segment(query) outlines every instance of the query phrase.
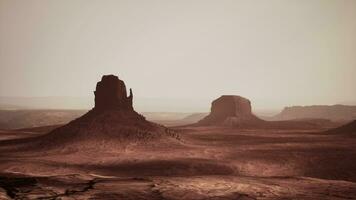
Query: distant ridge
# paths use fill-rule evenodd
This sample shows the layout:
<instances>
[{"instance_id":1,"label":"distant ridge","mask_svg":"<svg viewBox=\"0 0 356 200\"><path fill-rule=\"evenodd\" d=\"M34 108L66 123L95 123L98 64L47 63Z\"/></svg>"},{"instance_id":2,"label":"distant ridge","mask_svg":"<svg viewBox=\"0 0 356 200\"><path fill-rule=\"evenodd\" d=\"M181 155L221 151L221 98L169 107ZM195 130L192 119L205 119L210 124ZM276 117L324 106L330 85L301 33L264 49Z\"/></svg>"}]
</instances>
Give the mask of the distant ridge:
<instances>
[{"instance_id":1,"label":"distant ridge","mask_svg":"<svg viewBox=\"0 0 356 200\"><path fill-rule=\"evenodd\" d=\"M0 129L18 129L36 127L49 126L54 125L65 124L76 118L80 117L82 115L88 111L86 110L0 110Z\"/></svg>"},{"instance_id":2,"label":"distant ridge","mask_svg":"<svg viewBox=\"0 0 356 200\"><path fill-rule=\"evenodd\" d=\"M270 121L262 120L252 113L251 102L246 98L240 96L234 95L222 95L222 96L213 101L211 106L211 110L210 114L199 121L194 125L199 126L226 126L238 128L250 128L273 129L316 129L321 128L324 126L329 126L328 122L317 120L292 120Z\"/></svg>"},{"instance_id":3,"label":"distant ridge","mask_svg":"<svg viewBox=\"0 0 356 200\"><path fill-rule=\"evenodd\" d=\"M328 119L334 121L348 121L352 120L356 118L356 106L350 105L342 105L339 104L335 105L323 105L301 106L297 106L287 107L282 110L282 112L273 117L273 120L285 120L313 118L318 119Z\"/></svg>"}]
</instances>

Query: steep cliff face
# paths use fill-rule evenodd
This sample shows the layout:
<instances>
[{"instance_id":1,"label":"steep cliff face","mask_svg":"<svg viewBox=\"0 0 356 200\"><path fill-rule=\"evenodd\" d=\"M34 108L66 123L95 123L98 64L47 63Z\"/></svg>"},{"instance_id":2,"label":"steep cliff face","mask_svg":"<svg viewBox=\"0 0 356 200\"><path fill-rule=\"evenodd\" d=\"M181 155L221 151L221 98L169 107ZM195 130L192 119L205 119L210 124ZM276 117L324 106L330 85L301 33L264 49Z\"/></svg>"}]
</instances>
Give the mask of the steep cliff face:
<instances>
[{"instance_id":1,"label":"steep cliff face","mask_svg":"<svg viewBox=\"0 0 356 200\"><path fill-rule=\"evenodd\" d=\"M199 125L225 125L238 126L251 125L259 123L263 121L254 115L251 110L251 104L249 100L245 98L240 96L230 95L224 95L219 98L213 101L211 108L211 113L203 119L198 122Z\"/></svg>"},{"instance_id":2,"label":"steep cliff face","mask_svg":"<svg viewBox=\"0 0 356 200\"><path fill-rule=\"evenodd\" d=\"M115 75L108 75L102 77L101 81L97 83L95 94L95 107L87 113L65 125L56 129L44 136L44 140L47 144L51 143L55 145L60 145L68 143L76 143L86 141L93 143L100 141L107 143L119 144L137 142L147 142L165 139L169 139L174 140L178 139L178 135L171 130L163 126L146 120L145 117L137 113L132 106L133 94L130 88L130 95L127 96L125 83Z\"/></svg>"},{"instance_id":3,"label":"steep cliff face","mask_svg":"<svg viewBox=\"0 0 356 200\"><path fill-rule=\"evenodd\" d=\"M96 91L94 91L95 99L95 105L94 109L101 110L133 110L132 102L133 98L132 90L130 88L130 94L128 97L127 95L125 83L116 76L112 75L107 75L102 77L101 81L97 83L96 87Z\"/></svg>"},{"instance_id":4,"label":"steep cliff face","mask_svg":"<svg viewBox=\"0 0 356 200\"><path fill-rule=\"evenodd\" d=\"M298 121L294 120L274 121L267 121L260 119L252 113L251 104L250 100L240 96L232 95L223 95L217 99L212 102L211 110L210 114L198 122L196 125L201 126L227 126L239 128L251 128L274 129L315 129L323 127L329 127L332 125L326 124L321 124L317 121L313 120L302 120Z\"/></svg>"},{"instance_id":5,"label":"steep cliff face","mask_svg":"<svg viewBox=\"0 0 356 200\"><path fill-rule=\"evenodd\" d=\"M211 110L211 114L217 117L227 117L234 116L243 118L247 117L248 118L252 116L251 105L250 101L247 99L243 97L239 96L228 95L224 95L219 98L213 101L212 104Z\"/></svg>"}]
</instances>

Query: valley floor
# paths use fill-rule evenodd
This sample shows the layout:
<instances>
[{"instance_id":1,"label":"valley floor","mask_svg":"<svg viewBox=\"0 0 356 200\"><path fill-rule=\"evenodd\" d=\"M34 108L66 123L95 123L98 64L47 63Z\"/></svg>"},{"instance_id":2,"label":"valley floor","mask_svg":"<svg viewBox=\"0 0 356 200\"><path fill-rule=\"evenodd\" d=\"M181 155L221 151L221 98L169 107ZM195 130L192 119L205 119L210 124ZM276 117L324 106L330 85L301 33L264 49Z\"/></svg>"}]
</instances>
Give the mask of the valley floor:
<instances>
[{"instance_id":1,"label":"valley floor","mask_svg":"<svg viewBox=\"0 0 356 200\"><path fill-rule=\"evenodd\" d=\"M183 199L187 200L202 199L356 199L356 137L351 136L322 134L319 130L241 130L213 127L186 127L177 129L181 137L181 142L174 144L166 143L121 145L99 140L84 144L79 141L72 145L57 149L39 150L29 149L25 151L15 149L14 144L22 138L34 136L41 133L26 131L0 132L0 199L130 199L134 200L145 199Z\"/></svg>"}]
</instances>

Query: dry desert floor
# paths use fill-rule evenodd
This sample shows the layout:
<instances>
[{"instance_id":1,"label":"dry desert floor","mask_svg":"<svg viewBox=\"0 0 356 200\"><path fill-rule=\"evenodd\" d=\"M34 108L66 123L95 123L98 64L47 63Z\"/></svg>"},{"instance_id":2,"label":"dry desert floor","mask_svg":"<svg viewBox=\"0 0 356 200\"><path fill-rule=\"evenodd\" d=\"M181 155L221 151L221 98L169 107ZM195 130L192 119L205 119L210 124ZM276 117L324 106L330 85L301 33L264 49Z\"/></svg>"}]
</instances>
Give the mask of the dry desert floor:
<instances>
[{"instance_id":1,"label":"dry desert floor","mask_svg":"<svg viewBox=\"0 0 356 200\"><path fill-rule=\"evenodd\" d=\"M112 199L139 200L143 199L166 200L235 199L233 200L275 199L356 199L356 136L322 134L320 130L244 130L216 127L185 127L175 129L180 135L180 142L170 143L165 141L152 143L121 143L114 141L100 140L87 142L75 141L60 148L43 147L38 149L22 149L17 147L24 138L33 137L44 133L43 129L0 132L0 199Z\"/></svg>"}]
</instances>

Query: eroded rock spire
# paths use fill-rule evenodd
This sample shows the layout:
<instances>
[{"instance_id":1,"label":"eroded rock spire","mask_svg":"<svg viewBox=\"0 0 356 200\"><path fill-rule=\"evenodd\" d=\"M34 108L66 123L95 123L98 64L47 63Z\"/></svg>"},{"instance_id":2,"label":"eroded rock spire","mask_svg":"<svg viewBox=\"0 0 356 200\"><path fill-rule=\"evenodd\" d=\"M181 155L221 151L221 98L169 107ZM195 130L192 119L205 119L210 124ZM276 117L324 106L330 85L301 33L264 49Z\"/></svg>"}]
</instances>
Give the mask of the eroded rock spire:
<instances>
[{"instance_id":1,"label":"eroded rock spire","mask_svg":"<svg viewBox=\"0 0 356 200\"><path fill-rule=\"evenodd\" d=\"M104 75L101 80L97 83L96 88L94 92L95 98L95 105L94 109L97 110L133 110L132 102L133 98L132 90L130 88L130 94L128 97L127 95L125 83L116 76L112 75Z\"/></svg>"}]
</instances>

